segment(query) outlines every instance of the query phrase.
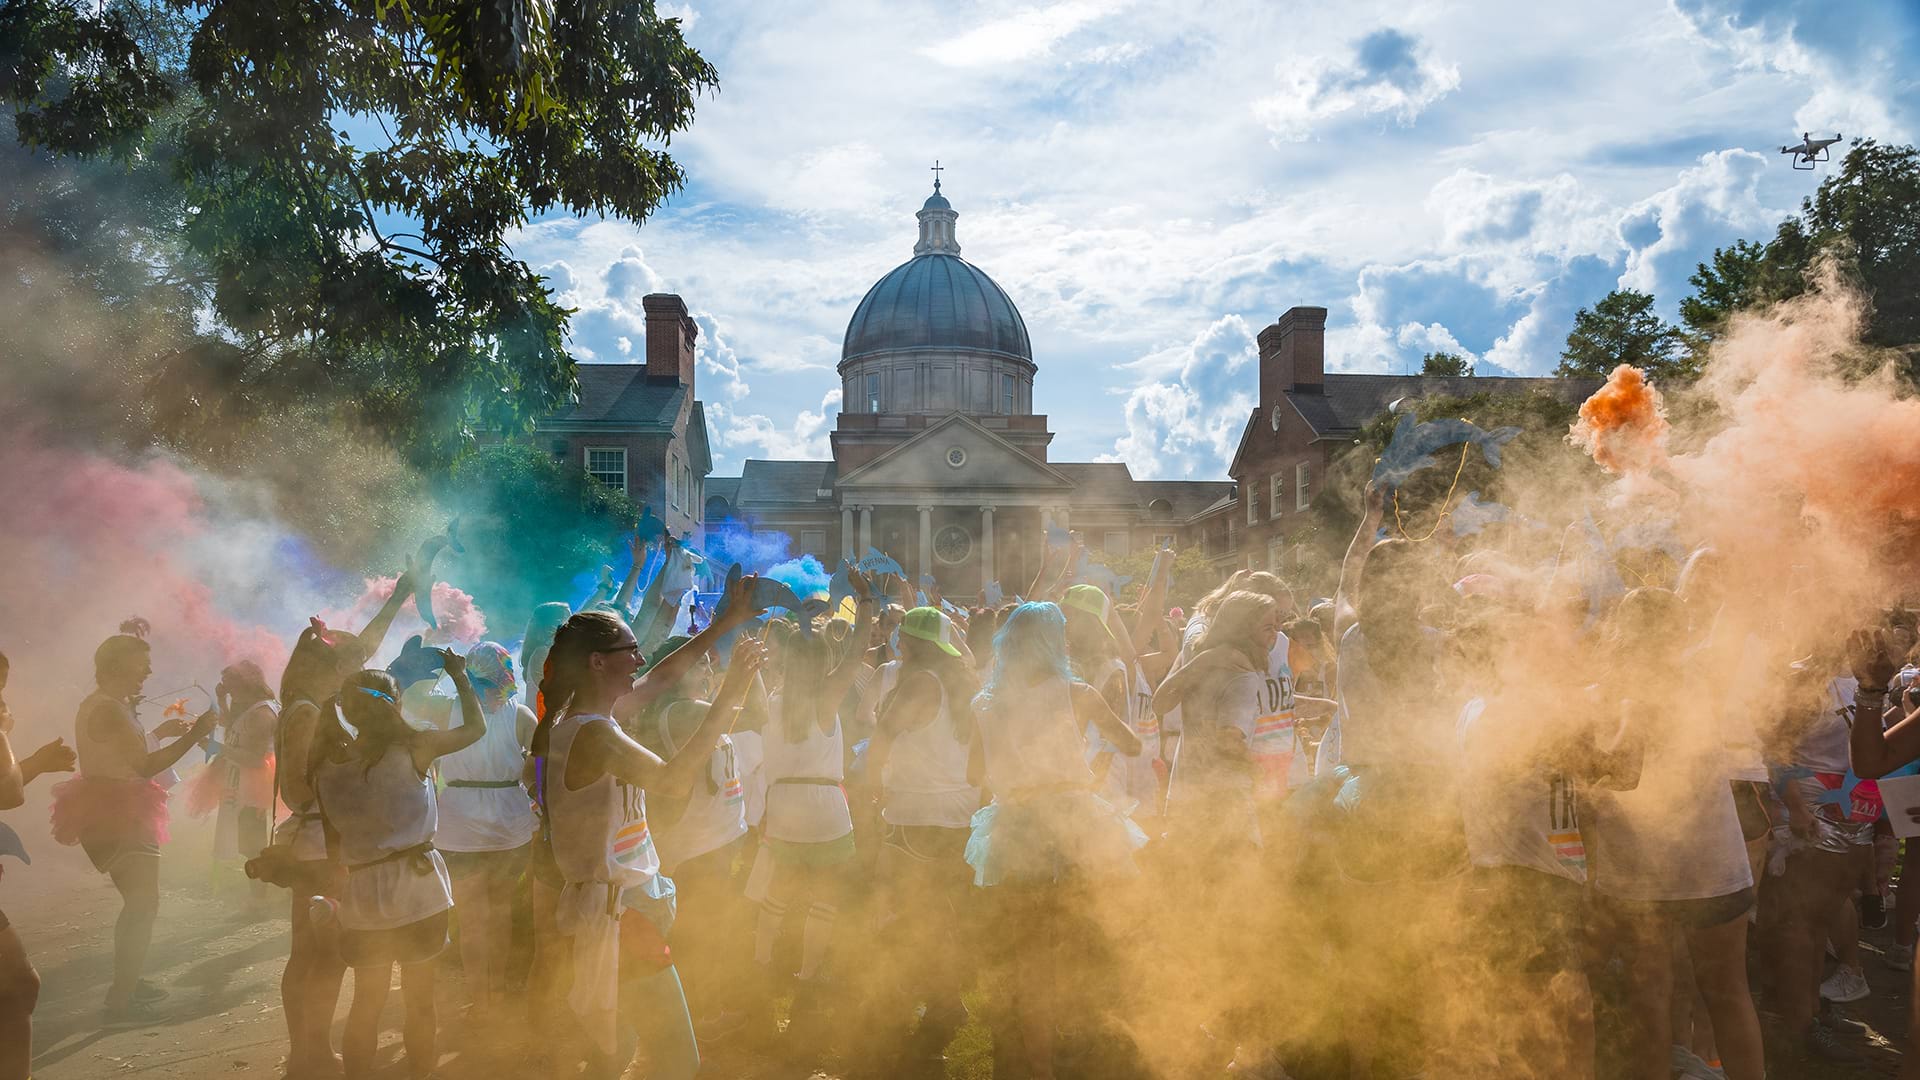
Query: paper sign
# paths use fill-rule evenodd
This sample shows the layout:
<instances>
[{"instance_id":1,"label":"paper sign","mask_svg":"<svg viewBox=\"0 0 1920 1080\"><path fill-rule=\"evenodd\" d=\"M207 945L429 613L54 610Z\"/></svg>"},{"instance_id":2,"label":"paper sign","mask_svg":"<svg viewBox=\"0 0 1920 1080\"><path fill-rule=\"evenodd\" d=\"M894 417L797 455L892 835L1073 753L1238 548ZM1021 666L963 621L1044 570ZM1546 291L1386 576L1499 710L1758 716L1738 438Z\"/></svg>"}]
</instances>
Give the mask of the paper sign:
<instances>
[{"instance_id":1,"label":"paper sign","mask_svg":"<svg viewBox=\"0 0 1920 1080\"><path fill-rule=\"evenodd\" d=\"M1898 838L1909 839L1920 836L1920 776L1914 775L1882 777L1878 782L1878 788L1894 833Z\"/></svg>"}]
</instances>

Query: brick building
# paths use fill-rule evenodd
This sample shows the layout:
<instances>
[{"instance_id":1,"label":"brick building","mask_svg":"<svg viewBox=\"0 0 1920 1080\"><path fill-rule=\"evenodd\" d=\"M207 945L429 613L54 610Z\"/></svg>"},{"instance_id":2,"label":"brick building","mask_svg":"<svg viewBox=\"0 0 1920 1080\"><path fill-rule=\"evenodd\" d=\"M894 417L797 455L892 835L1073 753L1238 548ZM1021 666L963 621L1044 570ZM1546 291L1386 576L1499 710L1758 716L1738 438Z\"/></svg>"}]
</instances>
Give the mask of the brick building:
<instances>
[{"instance_id":1,"label":"brick building","mask_svg":"<svg viewBox=\"0 0 1920 1080\"><path fill-rule=\"evenodd\" d=\"M1600 386L1595 380L1548 377L1496 377L1326 373L1324 358L1325 307L1294 307L1257 335L1259 402L1249 419L1228 472L1237 487L1230 539L1215 560L1221 568L1284 569L1291 554L1288 539L1307 524L1332 462L1365 426L1402 399L1436 396L1528 394L1543 391L1577 404Z\"/></svg>"},{"instance_id":2,"label":"brick building","mask_svg":"<svg viewBox=\"0 0 1920 1080\"><path fill-rule=\"evenodd\" d=\"M656 293L645 297L645 363L579 363L577 402L536 423L534 438L557 458L579 466L597 479L648 507L675 533L702 536L705 522L704 482L712 464L702 404L695 395L695 346L699 331L680 296Z\"/></svg>"}]
</instances>

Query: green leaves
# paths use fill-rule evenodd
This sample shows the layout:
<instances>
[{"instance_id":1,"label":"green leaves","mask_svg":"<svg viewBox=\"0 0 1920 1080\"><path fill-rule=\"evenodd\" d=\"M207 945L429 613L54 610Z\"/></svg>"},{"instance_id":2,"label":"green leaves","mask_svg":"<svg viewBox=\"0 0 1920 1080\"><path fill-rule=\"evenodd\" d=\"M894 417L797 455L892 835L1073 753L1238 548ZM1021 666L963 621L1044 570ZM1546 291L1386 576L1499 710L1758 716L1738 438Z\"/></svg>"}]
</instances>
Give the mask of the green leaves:
<instances>
[{"instance_id":1,"label":"green leaves","mask_svg":"<svg viewBox=\"0 0 1920 1080\"><path fill-rule=\"evenodd\" d=\"M1681 349L1683 334L1663 321L1653 309L1654 299L1650 294L1630 289L1612 291L1591 307L1579 310L1555 375L1604 378L1619 364L1628 364L1644 370L1655 382L1689 378L1698 372L1690 357Z\"/></svg>"},{"instance_id":2,"label":"green leaves","mask_svg":"<svg viewBox=\"0 0 1920 1080\"><path fill-rule=\"evenodd\" d=\"M153 221L148 258L194 264L219 327L248 361L220 369L254 390L267 383L293 401L332 403L357 414L420 464L446 463L480 432L518 432L566 398L575 383L564 340L568 314L505 243L509 232L551 208L642 220L685 180L663 144L691 123L695 98L716 85L716 73L648 3L553 2L546 0L174 0L124 8L146 20L136 34L117 6L96 13L49 0L5 0L0 13L0 94L14 105L20 141L62 155L162 159L181 208L177 222Z\"/></svg>"}]
</instances>

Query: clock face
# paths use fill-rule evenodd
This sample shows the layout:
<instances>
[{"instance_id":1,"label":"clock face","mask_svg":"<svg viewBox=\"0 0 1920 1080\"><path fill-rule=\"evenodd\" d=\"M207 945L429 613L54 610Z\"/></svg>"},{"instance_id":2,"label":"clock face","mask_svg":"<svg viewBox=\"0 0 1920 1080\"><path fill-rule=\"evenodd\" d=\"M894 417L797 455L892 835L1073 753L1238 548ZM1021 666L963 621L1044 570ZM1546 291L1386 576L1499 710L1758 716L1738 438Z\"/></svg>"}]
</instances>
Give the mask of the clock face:
<instances>
[{"instance_id":1,"label":"clock face","mask_svg":"<svg viewBox=\"0 0 1920 1080\"><path fill-rule=\"evenodd\" d=\"M966 529L957 525L947 525L935 534L933 545L934 554L941 562L952 564L961 563L971 553L972 539Z\"/></svg>"}]
</instances>

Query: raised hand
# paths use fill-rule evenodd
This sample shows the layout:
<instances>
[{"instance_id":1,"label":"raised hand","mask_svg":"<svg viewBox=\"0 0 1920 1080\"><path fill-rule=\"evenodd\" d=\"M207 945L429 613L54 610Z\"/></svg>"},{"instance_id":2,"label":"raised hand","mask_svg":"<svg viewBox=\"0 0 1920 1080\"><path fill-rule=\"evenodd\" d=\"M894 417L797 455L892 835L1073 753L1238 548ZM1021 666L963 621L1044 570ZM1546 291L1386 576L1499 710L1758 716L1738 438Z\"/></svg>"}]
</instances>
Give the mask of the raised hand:
<instances>
[{"instance_id":1,"label":"raised hand","mask_svg":"<svg viewBox=\"0 0 1920 1080\"><path fill-rule=\"evenodd\" d=\"M437 650L441 658L445 672L450 678L457 679L463 676L466 670L467 664L466 658L450 649Z\"/></svg>"},{"instance_id":2,"label":"raised hand","mask_svg":"<svg viewBox=\"0 0 1920 1080\"><path fill-rule=\"evenodd\" d=\"M1898 668L1882 630L1860 630L1849 635L1846 645L1846 655L1851 671L1861 687L1886 689Z\"/></svg>"},{"instance_id":3,"label":"raised hand","mask_svg":"<svg viewBox=\"0 0 1920 1080\"><path fill-rule=\"evenodd\" d=\"M736 643L731 654L726 674L719 697L726 698L743 695L747 685L764 664L767 658L767 645L758 638L744 637Z\"/></svg>"}]
</instances>

